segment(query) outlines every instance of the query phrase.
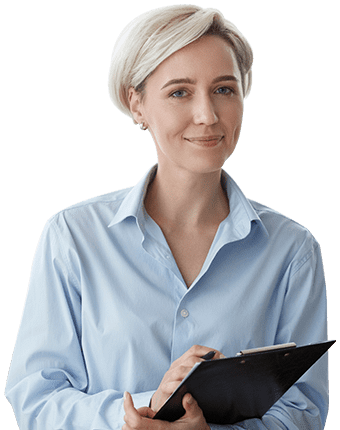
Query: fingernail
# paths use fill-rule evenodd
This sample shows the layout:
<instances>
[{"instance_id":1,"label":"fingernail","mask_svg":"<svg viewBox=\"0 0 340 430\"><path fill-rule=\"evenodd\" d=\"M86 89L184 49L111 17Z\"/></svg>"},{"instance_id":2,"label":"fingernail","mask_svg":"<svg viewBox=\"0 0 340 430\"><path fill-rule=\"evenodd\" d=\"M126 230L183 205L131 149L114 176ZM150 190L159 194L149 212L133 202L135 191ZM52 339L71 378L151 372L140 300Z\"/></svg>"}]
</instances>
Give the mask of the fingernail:
<instances>
[{"instance_id":1,"label":"fingernail","mask_svg":"<svg viewBox=\"0 0 340 430\"><path fill-rule=\"evenodd\" d=\"M123 397L125 401L127 398L127 391L125 391Z\"/></svg>"},{"instance_id":2,"label":"fingernail","mask_svg":"<svg viewBox=\"0 0 340 430\"><path fill-rule=\"evenodd\" d=\"M189 394L187 401L187 403L192 404L193 404L194 400L192 396L190 395Z\"/></svg>"},{"instance_id":3,"label":"fingernail","mask_svg":"<svg viewBox=\"0 0 340 430\"><path fill-rule=\"evenodd\" d=\"M221 353L220 353L220 359L225 358L227 357L223 354Z\"/></svg>"}]
</instances>

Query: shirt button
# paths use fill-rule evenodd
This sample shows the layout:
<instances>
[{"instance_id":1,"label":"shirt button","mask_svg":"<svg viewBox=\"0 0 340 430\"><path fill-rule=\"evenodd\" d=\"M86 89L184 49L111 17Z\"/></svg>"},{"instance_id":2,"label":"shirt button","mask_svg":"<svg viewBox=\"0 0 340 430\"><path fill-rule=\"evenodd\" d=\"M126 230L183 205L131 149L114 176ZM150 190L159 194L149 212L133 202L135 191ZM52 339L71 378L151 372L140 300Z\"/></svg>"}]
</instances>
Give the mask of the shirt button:
<instances>
[{"instance_id":1,"label":"shirt button","mask_svg":"<svg viewBox=\"0 0 340 430\"><path fill-rule=\"evenodd\" d=\"M166 254L165 256L167 260L168 258L168 261L171 257L170 254Z\"/></svg>"},{"instance_id":2,"label":"shirt button","mask_svg":"<svg viewBox=\"0 0 340 430\"><path fill-rule=\"evenodd\" d=\"M187 318L189 315L189 313L187 309L182 309L181 311L181 315L183 318Z\"/></svg>"}]
</instances>

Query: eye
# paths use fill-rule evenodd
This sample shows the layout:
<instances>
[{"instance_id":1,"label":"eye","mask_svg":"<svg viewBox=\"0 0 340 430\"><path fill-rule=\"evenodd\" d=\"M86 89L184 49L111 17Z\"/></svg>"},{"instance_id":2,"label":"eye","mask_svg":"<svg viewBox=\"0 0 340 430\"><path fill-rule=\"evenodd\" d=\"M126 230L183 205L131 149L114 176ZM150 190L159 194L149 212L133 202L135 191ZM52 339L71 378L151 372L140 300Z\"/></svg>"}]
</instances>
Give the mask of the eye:
<instances>
[{"instance_id":1,"label":"eye","mask_svg":"<svg viewBox=\"0 0 340 430\"><path fill-rule=\"evenodd\" d=\"M218 88L216 92L219 94L226 95L228 95L235 92L232 88L226 87L221 87L219 88Z\"/></svg>"},{"instance_id":2,"label":"eye","mask_svg":"<svg viewBox=\"0 0 340 430\"><path fill-rule=\"evenodd\" d=\"M188 93L184 90L178 90L170 94L170 97L177 98L182 98Z\"/></svg>"}]
</instances>

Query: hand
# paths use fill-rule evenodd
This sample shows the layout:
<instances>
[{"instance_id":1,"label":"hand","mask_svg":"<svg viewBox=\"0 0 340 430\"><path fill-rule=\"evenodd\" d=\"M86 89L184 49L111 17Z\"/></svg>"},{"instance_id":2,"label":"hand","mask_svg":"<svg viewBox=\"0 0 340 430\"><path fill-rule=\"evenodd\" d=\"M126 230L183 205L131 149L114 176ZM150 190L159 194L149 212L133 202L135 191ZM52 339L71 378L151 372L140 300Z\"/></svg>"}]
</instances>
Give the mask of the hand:
<instances>
[{"instance_id":1,"label":"hand","mask_svg":"<svg viewBox=\"0 0 340 430\"><path fill-rule=\"evenodd\" d=\"M175 390L192 368L195 363L205 361L201 357L213 349L204 346L194 345L179 358L173 362L169 369L165 374L158 388L151 399L151 407L156 413L168 398ZM224 355L217 350L213 358L214 359L224 358Z\"/></svg>"},{"instance_id":2,"label":"hand","mask_svg":"<svg viewBox=\"0 0 340 430\"><path fill-rule=\"evenodd\" d=\"M125 423L121 430L210 430L210 428L206 422L202 412L194 398L188 393L183 398L183 406L185 410L185 415L178 420L172 423L166 421L156 420L152 419L155 413L151 408L145 407L140 408L137 410L135 409L131 395L127 392L124 395L124 407L126 414L124 418Z\"/></svg>"}]
</instances>

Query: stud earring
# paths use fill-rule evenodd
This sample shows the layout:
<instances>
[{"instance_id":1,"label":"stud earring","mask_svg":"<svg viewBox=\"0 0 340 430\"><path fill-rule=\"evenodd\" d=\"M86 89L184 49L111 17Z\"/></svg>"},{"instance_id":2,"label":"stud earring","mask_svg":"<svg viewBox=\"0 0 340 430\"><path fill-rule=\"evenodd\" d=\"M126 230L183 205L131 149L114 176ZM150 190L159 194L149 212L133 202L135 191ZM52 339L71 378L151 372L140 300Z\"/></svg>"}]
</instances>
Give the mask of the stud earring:
<instances>
[{"instance_id":1,"label":"stud earring","mask_svg":"<svg viewBox=\"0 0 340 430\"><path fill-rule=\"evenodd\" d=\"M141 130L145 130L143 131L147 130L147 128L144 124L144 122L143 122L139 124Z\"/></svg>"}]
</instances>

